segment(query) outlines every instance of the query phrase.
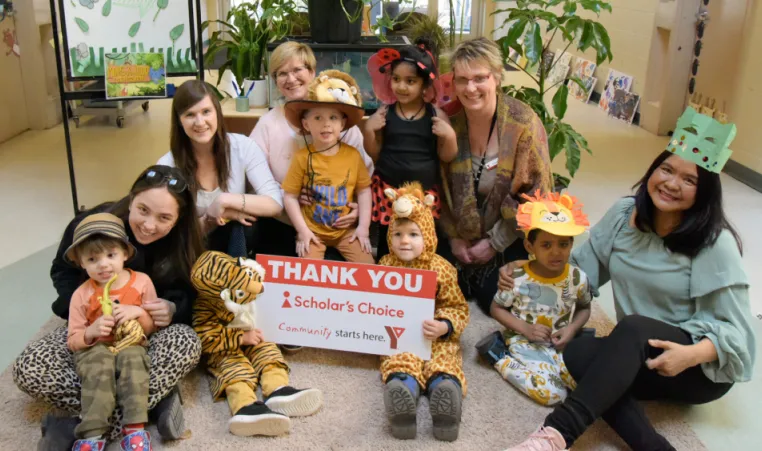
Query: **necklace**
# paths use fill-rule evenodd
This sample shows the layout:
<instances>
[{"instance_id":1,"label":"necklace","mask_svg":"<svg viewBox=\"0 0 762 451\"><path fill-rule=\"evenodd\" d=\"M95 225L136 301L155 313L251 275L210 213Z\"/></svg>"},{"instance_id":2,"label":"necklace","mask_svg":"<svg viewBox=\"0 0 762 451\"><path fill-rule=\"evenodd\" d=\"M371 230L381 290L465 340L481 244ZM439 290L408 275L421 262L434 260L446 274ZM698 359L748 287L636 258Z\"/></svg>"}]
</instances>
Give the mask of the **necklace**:
<instances>
[{"instance_id":1,"label":"necklace","mask_svg":"<svg viewBox=\"0 0 762 451\"><path fill-rule=\"evenodd\" d=\"M397 104L399 112L402 117L402 119L407 121L411 121L415 120L416 116L422 111L425 106L425 101L421 106L413 115L408 118L405 114L400 103Z\"/></svg>"}]
</instances>

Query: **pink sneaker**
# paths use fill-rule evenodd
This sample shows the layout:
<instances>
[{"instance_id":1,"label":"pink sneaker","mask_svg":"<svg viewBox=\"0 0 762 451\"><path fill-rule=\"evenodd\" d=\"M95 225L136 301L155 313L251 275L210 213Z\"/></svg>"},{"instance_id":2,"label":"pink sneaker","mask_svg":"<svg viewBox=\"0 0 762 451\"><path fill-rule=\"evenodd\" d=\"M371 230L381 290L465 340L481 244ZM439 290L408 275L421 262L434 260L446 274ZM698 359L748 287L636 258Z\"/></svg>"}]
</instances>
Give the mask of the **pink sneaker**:
<instances>
[{"instance_id":1,"label":"pink sneaker","mask_svg":"<svg viewBox=\"0 0 762 451\"><path fill-rule=\"evenodd\" d=\"M522 443L514 447L509 448L504 451L566 451L566 444L564 439L560 433L555 428L549 427L540 427L536 432L532 434Z\"/></svg>"}]
</instances>

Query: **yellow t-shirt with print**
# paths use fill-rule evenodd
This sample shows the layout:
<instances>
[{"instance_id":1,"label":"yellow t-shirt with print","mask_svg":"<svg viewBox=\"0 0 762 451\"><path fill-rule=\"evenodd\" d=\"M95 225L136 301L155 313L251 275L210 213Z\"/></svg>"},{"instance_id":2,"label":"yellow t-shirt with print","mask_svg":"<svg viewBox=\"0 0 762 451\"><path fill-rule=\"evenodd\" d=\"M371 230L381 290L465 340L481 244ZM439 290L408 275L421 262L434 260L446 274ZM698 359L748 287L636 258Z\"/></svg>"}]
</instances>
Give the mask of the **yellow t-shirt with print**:
<instances>
[{"instance_id":1,"label":"yellow t-shirt with print","mask_svg":"<svg viewBox=\"0 0 762 451\"><path fill-rule=\"evenodd\" d=\"M350 212L349 203L354 201L355 190L360 190L371 187L371 180L359 151L350 145L341 143L337 153L330 156L320 152L315 152L313 144L301 149L294 154L287 174L282 184L284 191L298 197L303 187L311 188L314 196L314 202L308 206L301 205L301 212L309 229L319 238L329 240L341 238L348 230L334 228L333 223L340 217Z\"/></svg>"}]
</instances>

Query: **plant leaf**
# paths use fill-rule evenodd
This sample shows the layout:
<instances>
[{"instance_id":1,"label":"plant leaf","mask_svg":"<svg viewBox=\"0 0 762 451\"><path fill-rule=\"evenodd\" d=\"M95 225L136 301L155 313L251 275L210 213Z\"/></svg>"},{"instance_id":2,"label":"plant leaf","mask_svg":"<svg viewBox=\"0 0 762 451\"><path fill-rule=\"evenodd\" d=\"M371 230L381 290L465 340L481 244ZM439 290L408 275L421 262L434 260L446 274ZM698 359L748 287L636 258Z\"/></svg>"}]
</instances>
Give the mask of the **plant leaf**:
<instances>
[{"instance_id":1,"label":"plant leaf","mask_svg":"<svg viewBox=\"0 0 762 451\"><path fill-rule=\"evenodd\" d=\"M574 75L573 75L569 77L569 80L573 82L579 86L579 88L586 92L587 92L587 88L582 80L578 77Z\"/></svg>"},{"instance_id":2,"label":"plant leaf","mask_svg":"<svg viewBox=\"0 0 762 451\"><path fill-rule=\"evenodd\" d=\"M550 161L553 161L556 156L561 153L564 148L565 138L562 132L555 127L552 132L548 136L548 142Z\"/></svg>"},{"instance_id":3,"label":"plant leaf","mask_svg":"<svg viewBox=\"0 0 762 451\"><path fill-rule=\"evenodd\" d=\"M524 42L526 57L532 64L536 64L541 58L543 48L540 25L535 21L531 26L531 28L525 36Z\"/></svg>"},{"instance_id":4,"label":"plant leaf","mask_svg":"<svg viewBox=\"0 0 762 451\"><path fill-rule=\"evenodd\" d=\"M84 32L87 33L89 30L89 25L82 19L78 17L75 17L75 21L80 29Z\"/></svg>"},{"instance_id":5,"label":"plant leaf","mask_svg":"<svg viewBox=\"0 0 762 451\"><path fill-rule=\"evenodd\" d=\"M552 104L555 115L558 120L562 120L565 115L567 108L568 88L565 84L561 84L552 99Z\"/></svg>"},{"instance_id":6,"label":"plant leaf","mask_svg":"<svg viewBox=\"0 0 762 451\"><path fill-rule=\"evenodd\" d=\"M107 0L104 5L102 9L102 15L105 17L109 16L110 12L111 12L112 0Z\"/></svg>"},{"instance_id":7,"label":"plant leaf","mask_svg":"<svg viewBox=\"0 0 762 451\"><path fill-rule=\"evenodd\" d=\"M561 175L557 173L553 173L554 185L556 185L556 184L560 185L565 189L569 187L571 180L567 177Z\"/></svg>"},{"instance_id":8,"label":"plant leaf","mask_svg":"<svg viewBox=\"0 0 762 451\"><path fill-rule=\"evenodd\" d=\"M141 22L139 21L137 22L135 22L130 28L128 32L128 35L131 37L135 37L135 36L138 32L140 28Z\"/></svg>"},{"instance_id":9,"label":"plant leaf","mask_svg":"<svg viewBox=\"0 0 762 451\"><path fill-rule=\"evenodd\" d=\"M181 35L183 34L184 28L184 24L180 24L171 29L171 30L169 34L170 38L173 42L178 40Z\"/></svg>"},{"instance_id":10,"label":"plant leaf","mask_svg":"<svg viewBox=\"0 0 762 451\"><path fill-rule=\"evenodd\" d=\"M565 145L566 153L565 151L566 159L566 168L572 178L579 168L581 159L581 153L579 147L576 142L570 134L566 133L564 136Z\"/></svg>"},{"instance_id":11,"label":"plant leaf","mask_svg":"<svg viewBox=\"0 0 762 451\"><path fill-rule=\"evenodd\" d=\"M596 22L592 24L594 41L593 46L596 50L597 53L596 58L597 64L600 65L607 58L611 61L614 57L611 53L611 45L610 38L605 27L601 24Z\"/></svg>"},{"instance_id":12,"label":"plant leaf","mask_svg":"<svg viewBox=\"0 0 762 451\"><path fill-rule=\"evenodd\" d=\"M577 10L577 3L575 2L568 2L564 4L564 8L563 8L566 15L570 15L570 16L575 14Z\"/></svg>"},{"instance_id":13,"label":"plant leaf","mask_svg":"<svg viewBox=\"0 0 762 451\"><path fill-rule=\"evenodd\" d=\"M584 26L580 40L578 46L578 50L584 51L590 47L593 43L594 36L592 23L589 21L585 21Z\"/></svg>"},{"instance_id":14,"label":"plant leaf","mask_svg":"<svg viewBox=\"0 0 762 451\"><path fill-rule=\"evenodd\" d=\"M566 0L550 0L547 4L548 7L552 7L556 6L561 3L565 1ZM565 6L566 8L566 5Z\"/></svg>"},{"instance_id":15,"label":"plant leaf","mask_svg":"<svg viewBox=\"0 0 762 451\"><path fill-rule=\"evenodd\" d=\"M157 5L159 9L166 9L168 5L169 1L170 0L158 0Z\"/></svg>"}]
</instances>

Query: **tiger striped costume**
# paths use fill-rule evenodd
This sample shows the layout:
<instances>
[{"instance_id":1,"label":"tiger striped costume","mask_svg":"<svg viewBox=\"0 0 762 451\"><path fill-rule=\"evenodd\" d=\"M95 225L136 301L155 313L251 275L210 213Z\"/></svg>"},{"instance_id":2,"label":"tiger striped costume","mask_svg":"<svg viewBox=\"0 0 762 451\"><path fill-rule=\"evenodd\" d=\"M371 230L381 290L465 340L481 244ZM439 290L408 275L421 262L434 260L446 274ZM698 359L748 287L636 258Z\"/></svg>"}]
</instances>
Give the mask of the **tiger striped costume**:
<instances>
[{"instance_id":1,"label":"tiger striped costume","mask_svg":"<svg viewBox=\"0 0 762 451\"><path fill-rule=\"evenodd\" d=\"M237 316L227 308L220 294L226 289L230 289L230 299L238 304L243 305L253 302L263 290L264 269L254 261L243 258L235 258L221 252L207 251L197 261L192 268L191 277L194 286L199 293L193 309L193 327L200 339L202 346L202 356L206 361L208 370L214 377L210 382L213 399L217 401L227 396L225 390L228 386L241 382L247 384L255 393L263 372L268 366L276 366L288 372L289 368L276 344L269 342L262 342L255 346L240 346L241 338L245 331L239 328L227 327Z\"/></svg>"}]
</instances>

